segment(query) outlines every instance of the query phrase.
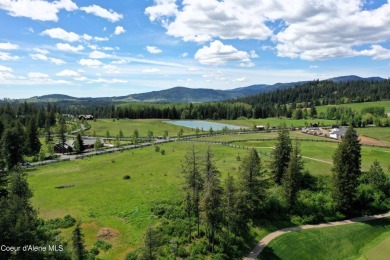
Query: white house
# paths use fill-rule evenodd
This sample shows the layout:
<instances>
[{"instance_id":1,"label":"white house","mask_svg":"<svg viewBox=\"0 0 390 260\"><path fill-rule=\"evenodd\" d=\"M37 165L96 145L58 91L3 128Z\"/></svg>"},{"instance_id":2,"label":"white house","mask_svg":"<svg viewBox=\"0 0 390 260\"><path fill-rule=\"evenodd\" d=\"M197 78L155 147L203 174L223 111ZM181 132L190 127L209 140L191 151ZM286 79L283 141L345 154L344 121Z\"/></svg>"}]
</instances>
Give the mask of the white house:
<instances>
[{"instance_id":1,"label":"white house","mask_svg":"<svg viewBox=\"0 0 390 260\"><path fill-rule=\"evenodd\" d=\"M329 133L329 137L335 139L341 139L345 136L346 130L346 128L333 128Z\"/></svg>"}]
</instances>

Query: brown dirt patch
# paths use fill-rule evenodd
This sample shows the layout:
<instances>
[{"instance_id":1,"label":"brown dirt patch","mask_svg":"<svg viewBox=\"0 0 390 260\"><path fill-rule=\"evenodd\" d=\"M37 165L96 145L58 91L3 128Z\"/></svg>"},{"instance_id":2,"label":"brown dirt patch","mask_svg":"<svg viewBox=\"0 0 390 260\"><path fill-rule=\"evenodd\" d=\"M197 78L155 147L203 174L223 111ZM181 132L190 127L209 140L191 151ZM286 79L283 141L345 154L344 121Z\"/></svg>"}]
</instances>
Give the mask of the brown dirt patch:
<instances>
[{"instance_id":1,"label":"brown dirt patch","mask_svg":"<svg viewBox=\"0 0 390 260\"><path fill-rule=\"evenodd\" d=\"M360 142L363 144L369 145L384 146L390 147L390 143L385 141L381 141L373 138L361 135L359 137Z\"/></svg>"},{"instance_id":2,"label":"brown dirt patch","mask_svg":"<svg viewBox=\"0 0 390 260\"><path fill-rule=\"evenodd\" d=\"M114 238L119 236L119 232L116 230L112 229L108 227L104 227L100 229L96 237L99 239L109 239Z\"/></svg>"}]
</instances>

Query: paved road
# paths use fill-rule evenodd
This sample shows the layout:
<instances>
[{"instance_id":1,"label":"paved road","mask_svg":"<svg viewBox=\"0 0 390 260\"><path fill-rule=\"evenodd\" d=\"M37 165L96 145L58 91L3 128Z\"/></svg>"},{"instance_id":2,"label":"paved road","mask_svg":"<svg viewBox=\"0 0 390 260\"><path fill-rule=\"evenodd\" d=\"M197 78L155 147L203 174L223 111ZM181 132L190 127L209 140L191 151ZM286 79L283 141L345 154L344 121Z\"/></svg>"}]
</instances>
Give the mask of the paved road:
<instances>
[{"instance_id":1,"label":"paved road","mask_svg":"<svg viewBox=\"0 0 390 260\"><path fill-rule=\"evenodd\" d=\"M328 227L355 223L358 222L364 222L381 218L390 217L390 212L371 216L360 217L342 221L338 221L319 224L313 225L305 225L287 228L279 230L269 234L260 241L247 256L242 259L249 260L254 260L272 240L284 234L294 231L308 229Z\"/></svg>"}]
</instances>

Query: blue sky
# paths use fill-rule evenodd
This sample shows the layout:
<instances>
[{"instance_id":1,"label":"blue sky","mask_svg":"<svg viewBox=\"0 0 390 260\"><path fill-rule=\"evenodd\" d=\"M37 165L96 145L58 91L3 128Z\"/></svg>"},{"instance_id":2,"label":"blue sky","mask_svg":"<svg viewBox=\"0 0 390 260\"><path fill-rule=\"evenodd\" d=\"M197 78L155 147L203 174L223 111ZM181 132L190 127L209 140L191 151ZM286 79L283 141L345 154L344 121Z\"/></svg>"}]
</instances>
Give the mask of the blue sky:
<instances>
[{"instance_id":1,"label":"blue sky","mask_svg":"<svg viewBox=\"0 0 390 260\"><path fill-rule=\"evenodd\" d=\"M0 0L0 98L23 98L58 93L81 97L118 96L164 89L179 86L194 88L230 89L255 84L320 79L352 74L364 77L373 76L390 77L390 5L388 1L338 0L190 0L123 0L117 1L77 0Z\"/></svg>"}]
</instances>

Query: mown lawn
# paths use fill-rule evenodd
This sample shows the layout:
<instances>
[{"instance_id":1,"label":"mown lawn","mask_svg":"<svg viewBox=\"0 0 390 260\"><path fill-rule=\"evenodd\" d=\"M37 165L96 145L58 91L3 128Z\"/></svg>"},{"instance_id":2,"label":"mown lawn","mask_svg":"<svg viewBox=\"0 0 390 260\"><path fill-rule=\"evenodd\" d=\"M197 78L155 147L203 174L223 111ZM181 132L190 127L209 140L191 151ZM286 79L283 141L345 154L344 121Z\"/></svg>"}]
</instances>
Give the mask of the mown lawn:
<instances>
[{"instance_id":1,"label":"mown lawn","mask_svg":"<svg viewBox=\"0 0 390 260\"><path fill-rule=\"evenodd\" d=\"M373 138L382 141L390 142L390 127L371 127L367 128L356 128L356 130L359 134Z\"/></svg>"},{"instance_id":2,"label":"mown lawn","mask_svg":"<svg viewBox=\"0 0 390 260\"><path fill-rule=\"evenodd\" d=\"M336 105L320 106L316 106L317 112L319 115L321 112L326 113L326 109L329 107L335 106L337 107L342 106L347 107L351 107L353 110L360 111L364 108L371 107L384 107L386 113L390 113L390 101L379 101L375 102L370 102L356 103L348 104Z\"/></svg>"},{"instance_id":3,"label":"mown lawn","mask_svg":"<svg viewBox=\"0 0 390 260\"><path fill-rule=\"evenodd\" d=\"M388 259L386 248L382 249L384 242L386 247L390 233L390 217L384 219L376 220L363 223L350 224L341 226L329 227L316 229L304 230L289 233L275 239L266 247L258 258L267 260L276 259L329 259L336 260L357 259L365 256L369 259Z\"/></svg>"}]
</instances>

